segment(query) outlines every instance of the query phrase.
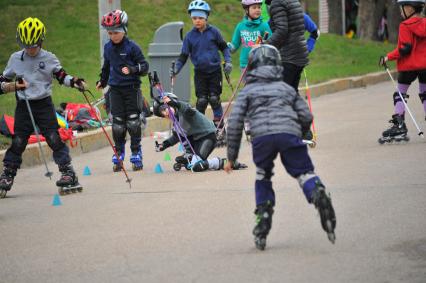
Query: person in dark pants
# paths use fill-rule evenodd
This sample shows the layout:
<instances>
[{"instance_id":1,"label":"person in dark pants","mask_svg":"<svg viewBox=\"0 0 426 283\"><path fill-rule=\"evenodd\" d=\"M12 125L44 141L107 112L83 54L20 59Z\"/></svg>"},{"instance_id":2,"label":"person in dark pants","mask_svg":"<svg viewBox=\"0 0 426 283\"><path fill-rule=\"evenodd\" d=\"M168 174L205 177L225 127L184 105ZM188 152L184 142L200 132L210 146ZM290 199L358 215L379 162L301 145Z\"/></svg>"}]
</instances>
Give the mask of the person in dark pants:
<instances>
[{"instance_id":1,"label":"person in dark pants","mask_svg":"<svg viewBox=\"0 0 426 283\"><path fill-rule=\"evenodd\" d=\"M305 101L292 87L282 81L282 69L279 51L272 45L262 45L250 51L247 78L247 83L237 97L228 121L228 145L227 152L228 162L223 169L228 172L232 172L232 167L238 156L244 124L244 119L248 119L251 127L253 159L256 166L255 194L256 198L256 225L253 231L256 247L262 250L266 247L266 238L271 228L275 202L275 196L271 180L273 175L274 161L279 153L281 161L288 173L298 180L308 202L313 203L319 212L323 229L327 232L329 239L334 243L335 237L334 230L336 223L335 215L331 200L325 191L325 187L320 179L314 172L314 167L308 153L307 145L303 143L302 138L309 130L313 118Z\"/></svg>"},{"instance_id":2,"label":"person in dark pants","mask_svg":"<svg viewBox=\"0 0 426 283\"><path fill-rule=\"evenodd\" d=\"M101 24L108 32L110 39L104 46L104 63L102 68L101 77L97 84L97 89L99 90L109 85L110 89L109 93L111 112L113 118L112 127L113 138L115 143L115 148L120 159L119 161L114 153L112 160L114 165L113 170L120 171L122 162L124 159L124 153L126 133L129 132L131 140L131 152L130 161L135 171L143 169L142 150L141 146L142 128L145 120L142 112L140 99L143 99L140 88L141 81L139 76L145 76L148 72L149 66L144 56L140 47L126 36L127 30L128 17L126 12L119 10L115 10L103 16Z\"/></svg>"},{"instance_id":3,"label":"person in dark pants","mask_svg":"<svg viewBox=\"0 0 426 283\"><path fill-rule=\"evenodd\" d=\"M211 120L197 110L192 107L187 103L179 101L175 94L167 93L162 99L155 99L153 109L156 116L163 118L167 118L178 123L180 128L175 128L178 126L175 124L173 130L173 135L162 143L157 145L156 151L162 151L176 144L181 140L185 143L186 154L176 157L176 162L181 164L195 172L200 172L208 169L213 170L222 170L226 160L218 157L209 158L215 147L217 142L216 135L216 129ZM235 163L234 169L239 169L246 168L245 164ZM181 128L182 128L188 140L187 142L180 132L180 140L178 136ZM175 119L171 118L173 114Z\"/></svg>"},{"instance_id":4,"label":"person in dark pants","mask_svg":"<svg viewBox=\"0 0 426 283\"><path fill-rule=\"evenodd\" d=\"M304 36L305 32L305 24L303 8L298 0L265 0L266 5L270 5L269 9L270 19L269 23L273 34L264 43L274 45L280 52L282 61L283 71L283 81L293 87L297 93L302 71L309 62L308 57L308 52L306 40Z\"/></svg>"},{"instance_id":5,"label":"person in dark pants","mask_svg":"<svg viewBox=\"0 0 426 283\"><path fill-rule=\"evenodd\" d=\"M10 58L6 68L0 78L0 94L11 92L15 92L17 100L15 115L14 134L11 145L6 152L3 162L4 166L3 172L0 177L0 198L4 198L13 185L14 178L22 162L22 155L27 145L28 139L34 130L26 103L26 99L28 99L35 122L53 153L53 158L61 173L61 178L55 183L65 192L70 191L74 192L76 188L82 189L72 165L68 147L61 139L58 132L58 124L51 96L52 92L52 78L56 78L61 85L77 88L81 90L85 90L85 84L83 79L67 74L54 54L42 49L42 44L45 38L46 29L44 25L39 19L30 17L19 23L17 30L17 40L23 50L13 53ZM12 82L16 77L18 82Z\"/></svg>"},{"instance_id":6,"label":"person in dark pants","mask_svg":"<svg viewBox=\"0 0 426 283\"><path fill-rule=\"evenodd\" d=\"M197 96L196 109L200 112L204 114L209 103L212 108L214 116L213 121L219 131L224 125L218 123L222 120L223 110L221 103L222 83L221 59L218 51L223 53L225 63L223 65L224 72L229 75L232 71L232 67L230 51L219 30L206 22L210 13L210 7L207 2L200 0L195 0L190 3L188 10L194 26L192 30L185 35L180 56L177 61L174 69L169 70L173 78L179 73L189 56L194 66L194 80L196 96ZM223 144L225 141L219 139L219 144ZM220 139L224 136L223 134Z\"/></svg>"}]
</instances>

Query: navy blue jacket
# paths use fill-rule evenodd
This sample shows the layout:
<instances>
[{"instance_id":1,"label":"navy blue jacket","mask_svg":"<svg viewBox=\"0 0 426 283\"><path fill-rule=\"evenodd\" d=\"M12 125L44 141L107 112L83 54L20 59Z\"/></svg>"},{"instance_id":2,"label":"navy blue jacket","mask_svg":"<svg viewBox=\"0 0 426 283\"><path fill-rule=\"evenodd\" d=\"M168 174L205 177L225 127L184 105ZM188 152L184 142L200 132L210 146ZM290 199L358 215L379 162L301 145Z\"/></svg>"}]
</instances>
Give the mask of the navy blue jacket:
<instances>
[{"instance_id":1,"label":"navy blue jacket","mask_svg":"<svg viewBox=\"0 0 426 283\"><path fill-rule=\"evenodd\" d=\"M139 77L147 74L149 67L149 65L144 56L140 47L134 42L126 37L118 44L113 44L112 41L107 42L104 47L104 63L102 69L100 82L104 88L107 84L111 86L119 86L140 85L141 81ZM132 72L128 75L123 74L121 70L126 65Z\"/></svg>"},{"instance_id":2,"label":"navy blue jacket","mask_svg":"<svg viewBox=\"0 0 426 283\"><path fill-rule=\"evenodd\" d=\"M195 71L199 71L205 73L211 73L221 69L221 58L219 53L219 49L223 54L225 62L231 62L231 58L230 51L219 30L215 27L211 25L207 25L207 28L202 32L195 28L187 33L184 39L180 57L179 58L176 63L176 68L178 72L181 70L189 55L194 67Z\"/></svg>"}]
</instances>

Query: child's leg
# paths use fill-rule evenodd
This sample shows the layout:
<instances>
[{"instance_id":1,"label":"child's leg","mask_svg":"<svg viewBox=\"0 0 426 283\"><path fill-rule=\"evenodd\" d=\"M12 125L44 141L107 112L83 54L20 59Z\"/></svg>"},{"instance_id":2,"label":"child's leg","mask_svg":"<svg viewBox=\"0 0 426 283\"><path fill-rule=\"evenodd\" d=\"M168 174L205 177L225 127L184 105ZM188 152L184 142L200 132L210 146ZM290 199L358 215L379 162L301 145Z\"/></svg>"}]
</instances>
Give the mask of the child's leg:
<instances>
[{"instance_id":1,"label":"child's leg","mask_svg":"<svg viewBox=\"0 0 426 283\"><path fill-rule=\"evenodd\" d=\"M278 152L276 148L275 135L269 135L256 138L252 141L253 155L253 160L256 166L256 177L255 186L256 202L256 206L267 203L271 203L273 207L275 204L275 194L273 190L272 185L271 179L273 175L274 160L277 156Z\"/></svg>"},{"instance_id":2,"label":"child's leg","mask_svg":"<svg viewBox=\"0 0 426 283\"><path fill-rule=\"evenodd\" d=\"M411 84L417 77L417 72L415 71L408 71L404 72L399 72L398 75L398 91L403 95L404 99L406 103L409 97L407 94L408 89ZM394 113L400 116L404 116L405 112L405 108L400 96L398 92L395 92L393 96L395 110Z\"/></svg>"},{"instance_id":3,"label":"child's leg","mask_svg":"<svg viewBox=\"0 0 426 283\"><path fill-rule=\"evenodd\" d=\"M46 139L47 143L53 152L53 158L61 173L61 178L56 183L57 187L73 188L72 193L77 188L81 189L81 185L78 183L78 179L71 164L71 159L68 146L62 141L58 132L58 125L54 107L50 96L44 99L35 101L31 101L31 107L35 121L40 130L40 132ZM59 193L68 193L67 189L64 190L60 189Z\"/></svg>"},{"instance_id":4,"label":"child's leg","mask_svg":"<svg viewBox=\"0 0 426 283\"><path fill-rule=\"evenodd\" d=\"M126 123L127 131L129 132L131 144L130 143L131 153L130 159L134 171L143 169L142 152L141 142L142 136L142 119L141 112L142 114L141 103L142 97L140 89L135 86L127 89L123 89L122 93L124 100L125 109L126 117Z\"/></svg>"},{"instance_id":5,"label":"child's leg","mask_svg":"<svg viewBox=\"0 0 426 283\"><path fill-rule=\"evenodd\" d=\"M293 177L298 179L299 184L303 191L308 202L312 203L312 194L319 186L323 186L320 179L314 172L314 167L308 153L307 147L299 137L289 134L280 134L277 141L280 145L280 152L281 160L287 172Z\"/></svg>"},{"instance_id":6,"label":"child's leg","mask_svg":"<svg viewBox=\"0 0 426 283\"><path fill-rule=\"evenodd\" d=\"M327 233L330 241L334 244L335 238L334 230L336 226L336 219L334 209L332 205L330 197L325 192L325 187L319 178L314 172L314 167L308 154L307 146L302 141L299 137L288 134L279 134L277 141L281 148L280 151L281 160L287 171L290 175L298 179L300 185L304 192L305 196L309 203L313 203L318 210L320 215L322 227Z\"/></svg>"},{"instance_id":7,"label":"child's leg","mask_svg":"<svg viewBox=\"0 0 426 283\"><path fill-rule=\"evenodd\" d=\"M7 150L4 157L3 162L3 171L0 177L0 198L4 198L6 194L11 188L18 169L19 169L22 162L22 155L27 145L29 136L33 132L33 128L27 108L24 101L18 101L15 111L14 136L13 136L11 145Z\"/></svg>"},{"instance_id":8,"label":"child's leg","mask_svg":"<svg viewBox=\"0 0 426 283\"><path fill-rule=\"evenodd\" d=\"M112 122L112 134L115 145L115 148L119 156L124 159L124 149L126 141L126 130L127 132L126 122L125 109L123 96L121 94L120 90L114 87L110 87L110 106L112 117L113 117ZM114 155L112 160L116 159ZM115 161L118 162L118 160Z\"/></svg>"},{"instance_id":9,"label":"child's leg","mask_svg":"<svg viewBox=\"0 0 426 283\"><path fill-rule=\"evenodd\" d=\"M221 103L221 98L220 98L222 91L222 81L223 83L222 72L220 68L219 70L210 74L209 75L209 80L208 78L209 86L209 102L212 108L213 112L213 121L214 121L217 128L219 128L223 126L224 125L218 125L218 124L221 119L223 115L223 109Z\"/></svg>"},{"instance_id":10,"label":"child's leg","mask_svg":"<svg viewBox=\"0 0 426 283\"><path fill-rule=\"evenodd\" d=\"M419 72L418 80L419 78L419 96L425 112L426 114L426 70L423 70Z\"/></svg>"},{"instance_id":11,"label":"child's leg","mask_svg":"<svg viewBox=\"0 0 426 283\"><path fill-rule=\"evenodd\" d=\"M216 140L216 136L213 132L212 134L206 136L198 140L192 141L192 145L196 154L199 158L199 160L195 162L190 162L193 163L192 169L195 173L196 172L204 171L210 168L210 164L208 160L207 159L208 157L214 149L217 141ZM216 168L212 168L210 169L214 169Z\"/></svg>"},{"instance_id":12,"label":"child's leg","mask_svg":"<svg viewBox=\"0 0 426 283\"><path fill-rule=\"evenodd\" d=\"M195 71L194 78L195 91L197 99L196 104L196 109L200 112L204 114L209 102L208 78L205 74Z\"/></svg>"}]
</instances>

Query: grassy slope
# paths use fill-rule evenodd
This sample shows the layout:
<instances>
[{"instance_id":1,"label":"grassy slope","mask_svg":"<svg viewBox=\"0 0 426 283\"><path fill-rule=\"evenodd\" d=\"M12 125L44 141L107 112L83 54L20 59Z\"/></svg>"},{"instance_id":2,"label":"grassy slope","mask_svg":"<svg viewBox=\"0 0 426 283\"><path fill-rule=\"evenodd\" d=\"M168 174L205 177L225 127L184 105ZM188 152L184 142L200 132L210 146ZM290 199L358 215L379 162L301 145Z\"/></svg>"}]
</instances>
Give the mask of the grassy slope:
<instances>
[{"instance_id":1,"label":"grassy slope","mask_svg":"<svg viewBox=\"0 0 426 283\"><path fill-rule=\"evenodd\" d=\"M15 39L15 32L17 24L27 16L39 17L47 27L47 37L44 47L57 55L65 69L70 73L83 77L88 81L92 89L100 71L98 21L97 1L69 0L2 0L3 27L0 31L0 72L4 68L11 53L18 49ZM335 35L322 35L311 58L311 64L308 68L309 79L311 84L317 82L350 75L355 75L379 70L376 63L379 55L393 47L384 44L349 40ZM130 20L129 31L129 37L138 42L143 49L145 56L148 52L148 46L156 29L166 22L184 20L186 33L191 27L190 20L186 12L186 8L189 1L175 0L122 0L122 8L128 12ZM211 1L213 12L209 20L213 24L219 27L223 33L226 40L230 40L234 26L241 19L242 10L238 1L220 0ZM54 99L56 103L64 101L83 101L82 97L74 90L58 86L55 82ZM13 113L14 103L13 95L0 96L0 113ZM234 71L232 75L232 80L235 85L239 78L238 55L234 55ZM230 95L229 87L224 86L224 99ZM144 93L148 94L146 77L144 80ZM101 97L100 92L95 95Z\"/></svg>"}]
</instances>

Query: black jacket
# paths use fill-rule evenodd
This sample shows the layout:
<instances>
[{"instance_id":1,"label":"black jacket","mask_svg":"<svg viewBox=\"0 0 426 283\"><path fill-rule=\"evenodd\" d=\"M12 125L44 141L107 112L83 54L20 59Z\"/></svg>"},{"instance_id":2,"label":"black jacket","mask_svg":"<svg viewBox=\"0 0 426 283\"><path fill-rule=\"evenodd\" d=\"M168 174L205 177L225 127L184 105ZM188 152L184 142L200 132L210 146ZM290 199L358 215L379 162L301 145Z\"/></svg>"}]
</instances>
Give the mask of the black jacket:
<instances>
[{"instance_id":1,"label":"black jacket","mask_svg":"<svg viewBox=\"0 0 426 283\"><path fill-rule=\"evenodd\" d=\"M305 66L309 63L308 56L308 52L304 35L305 31L303 10L299 1L297 0L272 0L269 10L272 35L265 43L273 45L279 49L283 63L290 63L299 66Z\"/></svg>"}]
</instances>

